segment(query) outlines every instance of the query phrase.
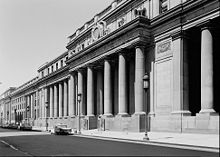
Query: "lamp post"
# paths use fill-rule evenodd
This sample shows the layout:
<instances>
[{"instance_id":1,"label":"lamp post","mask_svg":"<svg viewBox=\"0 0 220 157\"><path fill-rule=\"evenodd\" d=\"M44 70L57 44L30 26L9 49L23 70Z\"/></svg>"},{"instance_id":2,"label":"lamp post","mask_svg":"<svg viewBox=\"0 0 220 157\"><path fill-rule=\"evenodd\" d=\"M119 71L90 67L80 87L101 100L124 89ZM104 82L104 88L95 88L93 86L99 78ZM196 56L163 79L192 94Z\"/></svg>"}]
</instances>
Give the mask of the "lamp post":
<instances>
[{"instance_id":1,"label":"lamp post","mask_svg":"<svg viewBox=\"0 0 220 157\"><path fill-rule=\"evenodd\" d=\"M7 125L9 122L9 111L7 111Z\"/></svg>"},{"instance_id":2,"label":"lamp post","mask_svg":"<svg viewBox=\"0 0 220 157\"><path fill-rule=\"evenodd\" d=\"M148 133L148 128L149 126L147 124L148 113L147 108L147 102L144 103L146 103L146 107L145 122L145 138L144 136L143 140L147 140L148 141L149 140ZM146 73L143 78L143 84L144 86L143 87L146 94L149 88L149 77L147 73Z\"/></svg>"},{"instance_id":3,"label":"lamp post","mask_svg":"<svg viewBox=\"0 0 220 157\"><path fill-rule=\"evenodd\" d=\"M46 131L48 131L48 118L47 114L48 110L48 102L45 102L46 114Z\"/></svg>"},{"instance_id":4,"label":"lamp post","mask_svg":"<svg viewBox=\"0 0 220 157\"><path fill-rule=\"evenodd\" d=\"M81 130L80 119L80 104L82 100L82 95L83 94L79 93L77 98L78 102L78 117L79 115L78 120L78 126L79 124L78 128L79 126L78 134L81 134Z\"/></svg>"}]
</instances>

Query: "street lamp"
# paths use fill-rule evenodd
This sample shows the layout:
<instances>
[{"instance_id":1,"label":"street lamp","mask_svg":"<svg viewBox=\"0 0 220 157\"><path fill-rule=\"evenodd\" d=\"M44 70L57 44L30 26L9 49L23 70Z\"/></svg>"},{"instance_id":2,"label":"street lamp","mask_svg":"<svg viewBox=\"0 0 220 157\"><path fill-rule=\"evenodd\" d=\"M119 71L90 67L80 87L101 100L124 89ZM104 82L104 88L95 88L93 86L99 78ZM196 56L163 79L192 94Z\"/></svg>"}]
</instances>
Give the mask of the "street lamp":
<instances>
[{"instance_id":1,"label":"street lamp","mask_svg":"<svg viewBox=\"0 0 220 157\"><path fill-rule=\"evenodd\" d=\"M78 122L78 126L79 124L78 128L79 126L78 134L81 134L81 130L80 119L80 104L82 100L82 95L83 94L79 93L77 98L78 102L78 117L79 115Z\"/></svg>"},{"instance_id":2,"label":"street lamp","mask_svg":"<svg viewBox=\"0 0 220 157\"><path fill-rule=\"evenodd\" d=\"M146 73L143 78L143 87L146 94L147 92L147 91L149 88L149 77L147 73ZM148 116L147 109L147 101L146 104L146 112L145 116L146 114L145 119L145 138L144 136L143 140L147 140L148 141L149 140L148 133L148 127L150 126L147 126L147 120Z\"/></svg>"},{"instance_id":3,"label":"street lamp","mask_svg":"<svg viewBox=\"0 0 220 157\"><path fill-rule=\"evenodd\" d=\"M9 111L7 111L7 125L9 122Z\"/></svg>"},{"instance_id":4,"label":"street lamp","mask_svg":"<svg viewBox=\"0 0 220 157\"><path fill-rule=\"evenodd\" d=\"M48 102L44 102L47 104L45 104L46 110L46 131L48 131L48 121L47 121L48 119L47 115L48 109Z\"/></svg>"}]
</instances>

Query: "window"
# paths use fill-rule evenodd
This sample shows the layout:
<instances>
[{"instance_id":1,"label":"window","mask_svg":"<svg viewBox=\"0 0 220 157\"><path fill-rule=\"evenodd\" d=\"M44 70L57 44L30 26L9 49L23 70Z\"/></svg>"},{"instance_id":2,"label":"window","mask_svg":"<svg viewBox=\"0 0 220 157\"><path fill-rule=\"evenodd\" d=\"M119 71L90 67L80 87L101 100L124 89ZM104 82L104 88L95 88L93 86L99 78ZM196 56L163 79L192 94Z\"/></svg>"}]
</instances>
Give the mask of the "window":
<instances>
[{"instance_id":1,"label":"window","mask_svg":"<svg viewBox=\"0 0 220 157\"><path fill-rule=\"evenodd\" d=\"M56 70L58 70L58 63L56 63Z\"/></svg>"},{"instance_id":2,"label":"window","mask_svg":"<svg viewBox=\"0 0 220 157\"><path fill-rule=\"evenodd\" d=\"M47 70L49 75L50 71L49 68Z\"/></svg>"},{"instance_id":3,"label":"window","mask_svg":"<svg viewBox=\"0 0 220 157\"><path fill-rule=\"evenodd\" d=\"M44 76L44 71L41 72L42 76L43 78Z\"/></svg>"},{"instance_id":4,"label":"window","mask_svg":"<svg viewBox=\"0 0 220 157\"><path fill-rule=\"evenodd\" d=\"M53 72L53 64L51 67L51 72Z\"/></svg>"},{"instance_id":5,"label":"window","mask_svg":"<svg viewBox=\"0 0 220 157\"><path fill-rule=\"evenodd\" d=\"M61 67L63 67L63 60L61 60Z\"/></svg>"},{"instance_id":6,"label":"window","mask_svg":"<svg viewBox=\"0 0 220 157\"><path fill-rule=\"evenodd\" d=\"M160 12L163 13L167 11L168 9L168 0L161 0L160 3Z\"/></svg>"}]
</instances>

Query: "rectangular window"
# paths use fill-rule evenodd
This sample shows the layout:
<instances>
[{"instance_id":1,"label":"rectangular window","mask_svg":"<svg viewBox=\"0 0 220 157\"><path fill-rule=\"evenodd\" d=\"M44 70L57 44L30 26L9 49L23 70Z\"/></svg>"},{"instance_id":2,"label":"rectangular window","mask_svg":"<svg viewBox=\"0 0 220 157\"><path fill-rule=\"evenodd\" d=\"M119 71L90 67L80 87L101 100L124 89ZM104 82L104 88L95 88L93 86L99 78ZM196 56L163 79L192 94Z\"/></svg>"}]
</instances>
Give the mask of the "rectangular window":
<instances>
[{"instance_id":1,"label":"rectangular window","mask_svg":"<svg viewBox=\"0 0 220 157\"><path fill-rule=\"evenodd\" d=\"M51 72L53 72L53 64L51 67Z\"/></svg>"},{"instance_id":2,"label":"rectangular window","mask_svg":"<svg viewBox=\"0 0 220 157\"><path fill-rule=\"evenodd\" d=\"M50 71L49 68L47 70L49 75Z\"/></svg>"},{"instance_id":3,"label":"rectangular window","mask_svg":"<svg viewBox=\"0 0 220 157\"><path fill-rule=\"evenodd\" d=\"M168 9L168 0L161 0L160 3L160 12L163 13L167 11Z\"/></svg>"},{"instance_id":4,"label":"rectangular window","mask_svg":"<svg viewBox=\"0 0 220 157\"><path fill-rule=\"evenodd\" d=\"M58 63L56 63L56 70L58 70Z\"/></svg>"},{"instance_id":5,"label":"rectangular window","mask_svg":"<svg viewBox=\"0 0 220 157\"><path fill-rule=\"evenodd\" d=\"M61 60L61 67L63 67L63 60Z\"/></svg>"}]
</instances>

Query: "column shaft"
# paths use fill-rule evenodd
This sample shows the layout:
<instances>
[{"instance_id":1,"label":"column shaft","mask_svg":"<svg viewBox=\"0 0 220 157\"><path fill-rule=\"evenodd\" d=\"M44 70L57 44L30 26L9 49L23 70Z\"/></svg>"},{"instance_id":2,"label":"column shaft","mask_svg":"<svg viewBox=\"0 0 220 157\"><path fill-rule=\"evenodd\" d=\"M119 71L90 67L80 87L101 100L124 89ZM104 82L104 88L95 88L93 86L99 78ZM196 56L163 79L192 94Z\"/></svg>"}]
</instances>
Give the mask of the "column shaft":
<instances>
[{"instance_id":1,"label":"column shaft","mask_svg":"<svg viewBox=\"0 0 220 157\"><path fill-rule=\"evenodd\" d=\"M97 75L97 113L98 115L102 115L103 113L103 75L101 70L98 70Z\"/></svg>"},{"instance_id":2,"label":"column shaft","mask_svg":"<svg viewBox=\"0 0 220 157\"><path fill-rule=\"evenodd\" d=\"M112 100L111 85L111 66L109 62L110 61L105 60L104 65L104 115L112 115Z\"/></svg>"},{"instance_id":3,"label":"column shaft","mask_svg":"<svg viewBox=\"0 0 220 157\"><path fill-rule=\"evenodd\" d=\"M93 75L93 71L91 67L88 67L87 70L87 116L94 116L94 90Z\"/></svg>"},{"instance_id":4,"label":"column shaft","mask_svg":"<svg viewBox=\"0 0 220 157\"><path fill-rule=\"evenodd\" d=\"M144 47L136 47L135 65L135 114L144 114L144 101L143 85L144 69Z\"/></svg>"},{"instance_id":5,"label":"column shaft","mask_svg":"<svg viewBox=\"0 0 220 157\"><path fill-rule=\"evenodd\" d=\"M51 85L50 90L50 117L53 117L54 101L53 103L54 99L53 95L54 97L53 88Z\"/></svg>"},{"instance_id":6,"label":"column shaft","mask_svg":"<svg viewBox=\"0 0 220 157\"><path fill-rule=\"evenodd\" d=\"M119 112L118 114L122 115L126 115L127 113L127 96L126 91L127 93L126 86L126 61L124 56L122 55L124 54L119 54L119 69L118 74L119 80L118 84L119 88L118 91L119 89L119 98L118 96L119 102Z\"/></svg>"},{"instance_id":7,"label":"column shaft","mask_svg":"<svg viewBox=\"0 0 220 157\"><path fill-rule=\"evenodd\" d=\"M63 103L62 105L63 101L63 94L62 96L63 91L62 87L62 83L59 83L59 117L60 117L64 116L62 114L62 110L63 106L62 108Z\"/></svg>"},{"instance_id":8,"label":"column shaft","mask_svg":"<svg viewBox=\"0 0 220 157\"><path fill-rule=\"evenodd\" d=\"M74 111L76 111L75 104L75 91L74 84L75 82L73 74L70 74L70 77L68 85L69 85L69 89L68 87L69 93L69 111L68 109L69 113L69 116L74 116L76 112Z\"/></svg>"},{"instance_id":9,"label":"column shaft","mask_svg":"<svg viewBox=\"0 0 220 157\"><path fill-rule=\"evenodd\" d=\"M69 115L67 114L68 112L68 89L67 85L68 87L67 82L65 79L64 84L64 116L65 116Z\"/></svg>"},{"instance_id":10,"label":"column shaft","mask_svg":"<svg viewBox=\"0 0 220 157\"><path fill-rule=\"evenodd\" d=\"M58 105L57 107L58 103L57 104L58 101L58 97L57 99L58 93L57 85L54 85L54 117L57 118L58 114L57 109Z\"/></svg>"},{"instance_id":11,"label":"column shaft","mask_svg":"<svg viewBox=\"0 0 220 157\"><path fill-rule=\"evenodd\" d=\"M200 113L207 113L215 112L213 108L213 40L212 35L209 29L207 27L202 30L201 39L201 109Z\"/></svg>"}]
</instances>

